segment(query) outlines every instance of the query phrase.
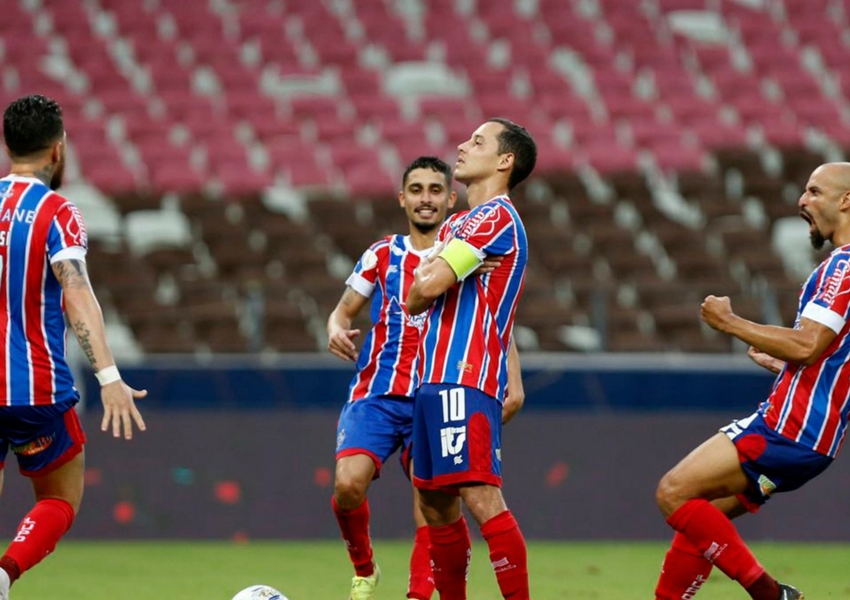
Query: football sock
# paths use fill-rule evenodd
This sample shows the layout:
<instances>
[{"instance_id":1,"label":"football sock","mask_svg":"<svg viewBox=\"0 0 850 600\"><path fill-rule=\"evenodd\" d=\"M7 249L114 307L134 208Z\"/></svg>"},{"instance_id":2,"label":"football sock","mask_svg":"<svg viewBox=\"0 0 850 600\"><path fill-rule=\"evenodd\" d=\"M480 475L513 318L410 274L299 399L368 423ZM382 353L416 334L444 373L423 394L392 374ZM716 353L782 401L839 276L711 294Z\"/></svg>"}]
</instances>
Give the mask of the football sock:
<instances>
[{"instance_id":1,"label":"football sock","mask_svg":"<svg viewBox=\"0 0 850 600\"><path fill-rule=\"evenodd\" d=\"M67 501L59 499L46 499L38 502L20 524L16 536L0 560L0 565L9 575L12 583L22 574L37 564L55 549L58 542L71 526L74 520L74 510Z\"/></svg>"},{"instance_id":2,"label":"football sock","mask_svg":"<svg viewBox=\"0 0 850 600\"><path fill-rule=\"evenodd\" d=\"M494 570L502 594L505 599L516 600L529 600L529 585L526 544L518 525L511 512L506 510L484 523L481 527L481 534L489 546L491 564Z\"/></svg>"},{"instance_id":3,"label":"football sock","mask_svg":"<svg viewBox=\"0 0 850 600\"><path fill-rule=\"evenodd\" d=\"M676 532L670 548L665 557L661 572L655 592L655 600L680 600L684 597L691 598L696 594L708 578L713 566L703 555L683 534Z\"/></svg>"},{"instance_id":4,"label":"football sock","mask_svg":"<svg viewBox=\"0 0 850 600\"><path fill-rule=\"evenodd\" d=\"M778 600L782 592L777 581L767 573L765 572L752 584L746 589L752 598L756 600Z\"/></svg>"},{"instance_id":5,"label":"football sock","mask_svg":"<svg viewBox=\"0 0 850 600\"><path fill-rule=\"evenodd\" d=\"M443 526L428 526L428 532L430 543L430 554L432 562L434 582L442 600L466 600L466 582L469 562L471 554L471 543L469 533L465 519L462 515L456 522Z\"/></svg>"},{"instance_id":6,"label":"football sock","mask_svg":"<svg viewBox=\"0 0 850 600\"><path fill-rule=\"evenodd\" d=\"M718 509L709 502L702 499L693 499L683 505L670 516L667 522L677 531L681 533L702 553L704 557L714 564L729 577L739 582L747 590L761 578L765 571L740 537L731 521ZM767 596L752 596L758 600L776 600L779 595L771 597Z\"/></svg>"},{"instance_id":7,"label":"football sock","mask_svg":"<svg viewBox=\"0 0 850 600\"><path fill-rule=\"evenodd\" d=\"M428 526L422 526L417 529L410 561L410 574L407 598L422 600L430 600L435 588L434 579L432 571L429 545Z\"/></svg>"},{"instance_id":8,"label":"football sock","mask_svg":"<svg viewBox=\"0 0 850 600\"><path fill-rule=\"evenodd\" d=\"M366 499L355 509L347 511L341 509L332 496L332 507L335 514L352 563L357 576L366 577L370 576L374 573L373 554L369 529L370 513L368 499Z\"/></svg>"}]
</instances>

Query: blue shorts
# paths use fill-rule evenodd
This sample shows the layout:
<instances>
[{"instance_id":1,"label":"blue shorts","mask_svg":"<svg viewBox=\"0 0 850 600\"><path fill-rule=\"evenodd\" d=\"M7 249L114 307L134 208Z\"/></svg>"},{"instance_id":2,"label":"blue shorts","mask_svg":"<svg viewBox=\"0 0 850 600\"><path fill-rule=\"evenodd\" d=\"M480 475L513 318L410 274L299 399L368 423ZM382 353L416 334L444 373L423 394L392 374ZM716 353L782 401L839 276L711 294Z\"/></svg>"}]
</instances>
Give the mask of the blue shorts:
<instances>
[{"instance_id":1,"label":"blue shorts","mask_svg":"<svg viewBox=\"0 0 850 600\"><path fill-rule=\"evenodd\" d=\"M10 448L16 456L21 474L28 477L35 477L48 474L68 462L82 451L86 438L74 407L75 401L51 405L0 407L0 468L4 468L6 455Z\"/></svg>"},{"instance_id":2,"label":"blue shorts","mask_svg":"<svg viewBox=\"0 0 850 600\"><path fill-rule=\"evenodd\" d=\"M496 399L474 388L452 384L425 384L418 389L415 400L413 447L414 484L419 488L455 491L458 484L479 483L501 486L501 420L502 406Z\"/></svg>"},{"instance_id":3,"label":"blue shorts","mask_svg":"<svg viewBox=\"0 0 850 600\"><path fill-rule=\"evenodd\" d=\"M357 454L365 454L371 457L376 467L375 479L380 476L381 468L386 461L397 449L401 448L400 460L405 473L409 477L409 463L413 421L413 399L402 396L371 396L346 403L342 409L337 428L336 459Z\"/></svg>"},{"instance_id":4,"label":"blue shorts","mask_svg":"<svg viewBox=\"0 0 850 600\"><path fill-rule=\"evenodd\" d=\"M735 421L719 430L732 440L737 449L742 468L750 482L749 490L737 497L750 512L756 512L775 493L791 491L799 488L825 470L832 462L832 458L805 447L778 433L767 425L759 412L745 419Z\"/></svg>"}]
</instances>

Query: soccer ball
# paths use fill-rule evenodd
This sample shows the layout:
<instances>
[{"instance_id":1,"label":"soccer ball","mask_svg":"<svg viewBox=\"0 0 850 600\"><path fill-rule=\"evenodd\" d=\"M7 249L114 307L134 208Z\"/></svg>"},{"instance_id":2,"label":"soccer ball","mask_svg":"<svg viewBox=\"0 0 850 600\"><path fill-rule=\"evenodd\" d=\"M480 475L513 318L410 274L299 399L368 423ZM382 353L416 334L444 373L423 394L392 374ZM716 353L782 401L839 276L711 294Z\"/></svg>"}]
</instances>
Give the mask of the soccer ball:
<instances>
[{"instance_id":1,"label":"soccer ball","mask_svg":"<svg viewBox=\"0 0 850 600\"><path fill-rule=\"evenodd\" d=\"M253 585L238 592L231 600L288 600L281 592L269 586L263 585Z\"/></svg>"}]
</instances>

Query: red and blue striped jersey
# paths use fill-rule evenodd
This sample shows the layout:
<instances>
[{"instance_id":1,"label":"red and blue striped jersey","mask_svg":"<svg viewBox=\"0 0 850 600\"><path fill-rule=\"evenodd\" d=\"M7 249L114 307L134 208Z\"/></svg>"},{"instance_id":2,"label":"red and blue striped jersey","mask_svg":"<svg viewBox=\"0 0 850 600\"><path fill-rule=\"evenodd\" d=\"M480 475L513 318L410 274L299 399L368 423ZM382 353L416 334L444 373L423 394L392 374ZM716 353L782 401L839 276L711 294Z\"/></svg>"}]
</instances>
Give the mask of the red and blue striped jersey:
<instances>
[{"instance_id":1,"label":"red and blue striped jersey","mask_svg":"<svg viewBox=\"0 0 850 600\"><path fill-rule=\"evenodd\" d=\"M848 334L850 314L850 244L836 249L815 269L801 289L795 328L803 317L816 321L835 331L837 335L815 363L809 366L789 362L778 376L768 400L761 405L760 410L767 424L781 434L824 455L835 457L842 446L848 425L848 401L850 397L850 338Z\"/></svg>"},{"instance_id":2,"label":"red and blue striped jersey","mask_svg":"<svg viewBox=\"0 0 850 600\"><path fill-rule=\"evenodd\" d=\"M421 336L418 368L419 384L432 383L458 384L478 389L502 402L507 381L507 355L512 334L516 309L524 286L528 252L528 244L525 228L510 199L501 195L470 210L453 215L443 226L438 235L438 242L447 242L453 238L466 242L481 260L490 255L502 257L500 267L485 275L470 275L455 284L433 302Z\"/></svg>"},{"instance_id":3,"label":"red and blue striped jersey","mask_svg":"<svg viewBox=\"0 0 850 600\"><path fill-rule=\"evenodd\" d=\"M66 331L62 289L50 266L52 262L65 259L84 259L87 248L86 230L82 216L73 204L37 179L13 176L0 179L0 338L3 342L0 375L0 406L43 405L78 399L71 372L65 358Z\"/></svg>"},{"instance_id":4,"label":"red and blue striped jersey","mask_svg":"<svg viewBox=\"0 0 850 600\"><path fill-rule=\"evenodd\" d=\"M389 395L413 397L415 391L414 382L414 368L417 355L420 332L425 319L424 315L413 316L408 314L404 306L404 302L413 280L413 273L420 261L430 250L418 251L412 247L409 236L391 235L376 242L365 251L346 282L351 289L367 298L371 298L371 318L373 326L367 335L358 357L357 372L350 385L348 401L354 401L368 396Z\"/></svg>"}]
</instances>

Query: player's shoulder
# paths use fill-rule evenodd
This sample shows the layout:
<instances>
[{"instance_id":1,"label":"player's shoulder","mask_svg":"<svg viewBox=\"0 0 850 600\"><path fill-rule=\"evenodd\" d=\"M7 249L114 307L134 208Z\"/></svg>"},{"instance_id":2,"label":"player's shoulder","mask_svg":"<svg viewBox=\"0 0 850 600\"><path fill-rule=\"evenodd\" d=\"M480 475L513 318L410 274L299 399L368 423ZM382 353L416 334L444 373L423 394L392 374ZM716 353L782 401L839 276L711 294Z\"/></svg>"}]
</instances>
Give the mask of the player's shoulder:
<instances>
[{"instance_id":1,"label":"player's shoulder","mask_svg":"<svg viewBox=\"0 0 850 600\"><path fill-rule=\"evenodd\" d=\"M368 250L376 253L389 250L393 243L395 235L387 235L375 241L369 246Z\"/></svg>"},{"instance_id":2,"label":"player's shoulder","mask_svg":"<svg viewBox=\"0 0 850 600\"><path fill-rule=\"evenodd\" d=\"M835 249L824 259L815 271L826 272L834 277L837 275L844 277L850 275L850 245L846 245Z\"/></svg>"}]
</instances>

